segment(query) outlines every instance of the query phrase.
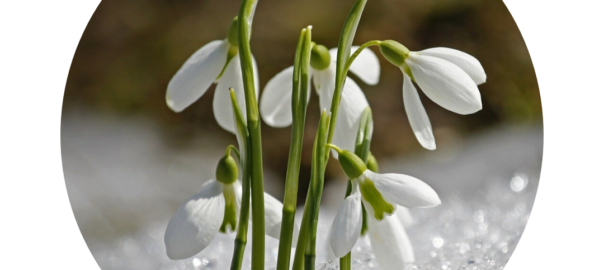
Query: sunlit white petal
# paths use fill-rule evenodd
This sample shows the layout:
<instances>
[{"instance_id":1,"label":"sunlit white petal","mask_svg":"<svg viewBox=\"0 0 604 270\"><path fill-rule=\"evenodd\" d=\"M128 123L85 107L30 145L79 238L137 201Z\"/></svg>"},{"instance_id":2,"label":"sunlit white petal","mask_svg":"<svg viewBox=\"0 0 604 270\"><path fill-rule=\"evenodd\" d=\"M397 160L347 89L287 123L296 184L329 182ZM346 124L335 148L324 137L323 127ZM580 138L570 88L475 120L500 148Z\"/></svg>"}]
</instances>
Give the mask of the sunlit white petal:
<instances>
[{"instance_id":1,"label":"sunlit white petal","mask_svg":"<svg viewBox=\"0 0 604 270\"><path fill-rule=\"evenodd\" d=\"M331 246L331 241L333 233L333 231L339 229L332 226L329 231L327 238L327 241L321 241L326 245L325 249L327 253L326 256L328 261L335 261L338 259L339 259L335 254Z\"/></svg>"},{"instance_id":2,"label":"sunlit white petal","mask_svg":"<svg viewBox=\"0 0 604 270\"><path fill-rule=\"evenodd\" d=\"M336 125L334 132L333 143L343 149L354 152L356 139L363 111L369 106L366 97L358 85L351 78L346 78L342 94ZM335 154L335 151L331 152Z\"/></svg>"},{"instance_id":3,"label":"sunlit white petal","mask_svg":"<svg viewBox=\"0 0 604 270\"><path fill-rule=\"evenodd\" d=\"M422 104L416 89L408 75L404 74L403 93L403 99L406 111L410 124L415 135L420 144L425 148L431 150L436 150L436 145L432 130L431 124L426 112Z\"/></svg>"},{"instance_id":4,"label":"sunlit white petal","mask_svg":"<svg viewBox=\"0 0 604 270\"><path fill-rule=\"evenodd\" d=\"M285 127L291 125L292 121L292 109L291 105L292 99L292 91L293 67L289 67L276 75L269 81L264 89L260 102L260 112L263 119L268 125L275 127Z\"/></svg>"},{"instance_id":5,"label":"sunlit white petal","mask_svg":"<svg viewBox=\"0 0 604 270\"><path fill-rule=\"evenodd\" d=\"M380 70L380 65L379 60L375 54L370 48L366 48L359 54L355 60L351 65L349 70L359 77L362 81L369 85L374 85L379 82ZM330 49L331 60L335 62L337 58L337 48ZM360 47L358 46L351 46L351 55Z\"/></svg>"},{"instance_id":6,"label":"sunlit white petal","mask_svg":"<svg viewBox=\"0 0 604 270\"><path fill-rule=\"evenodd\" d=\"M320 110L326 109L329 111L331 107L331 100L334 92L335 86L335 75L336 73L335 68L336 68L333 62L327 69L319 71L315 70L312 70L313 81L315 88L316 92L320 99Z\"/></svg>"},{"instance_id":7,"label":"sunlit white petal","mask_svg":"<svg viewBox=\"0 0 604 270\"><path fill-rule=\"evenodd\" d=\"M177 72L168 84L168 89L166 93L166 101L168 106L175 112L180 112L197 100L206 92L210 85L214 82L224 66L227 56L229 45L226 41L217 40L209 43L202 47L189 58Z\"/></svg>"},{"instance_id":8,"label":"sunlit white petal","mask_svg":"<svg viewBox=\"0 0 604 270\"><path fill-rule=\"evenodd\" d=\"M482 108L481 97L477 87L472 78L459 67L448 61L434 57L415 53L411 53L406 61L412 73L415 80L422 90L430 99L444 108L459 114L469 114L474 113Z\"/></svg>"},{"instance_id":9,"label":"sunlit white petal","mask_svg":"<svg viewBox=\"0 0 604 270\"><path fill-rule=\"evenodd\" d=\"M421 54L435 57L443 59L448 61L456 65L466 72L474 81L478 86L486 81L486 74L482 66L478 60L473 56L461 51L449 48L438 47L424 50L420 52Z\"/></svg>"},{"instance_id":10,"label":"sunlit white petal","mask_svg":"<svg viewBox=\"0 0 604 270\"><path fill-rule=\"evenodd\" d=\"M280 233L282 216L283 204L279 201L270 195L264 192L265 217L265 234L272 237L276 239L280 239ZM296 231L293 232L296 233Z\"/></svg>"},{"instance_id":11,"label":"sunlit white petal","mask_svg":"<svg viewBox=\"0 0 604 270\"><path fill-rule=\"evenodd\" d=\"M350 78L346 78L343 88L337 120L334 134L333 143L343 149L354 151L356 136L359 126L362 113L369 105L363 92L359 86ZM333 63L329 68L321 71L315 71L313 78L319 99L320 103L320 108L330 110L335 86L335 66ZM337 153L332 150L332 154L337 158Z\"/></svg>"},{"instance_id":12,"label":"sunlit white petal","mask_svg":"<svg viewBox=\"0 0 604 270\"><path fill-rule=\"evenodd\" d=\"M414 177L402 174L379 174L366 170L363 175L372 181L377 189L387 201L406 207L415 207L417 208L430 207L438 206L441 202L436 192L428 185L422 181Z\"/></svg>"},{"instance_id":13,"label":"sunlit white petal","mask_svg":"<svg viewBox=\"0 0 604 270\"><path fill-rule=\"evenodd\" d=\"M409 227L415 223L415 219L408 208L402 206L398 206L395 213L395 217L396 215L405 228Z\"/></svg>"},{"instance_id":14,"label":"sunlit white petal","mask_svg":"<svg viewBox=\"0 0 604 270\"><path fill-rule=\"evenodd\" d=\"M259 81L260 83L259 76L259 75L257 63L254 56L252 54L252 64L254 75L254 82L255 88L256 100L258 100L259 96L260 88Z\"/></svg>"},{"instance_id":15,"label":"sunlit white petal","mask_svg":"<svg viewBox=\"0 0 604 270\"><path fill-rule=\"evenodd\" d=\"M331 237L330 241L333 252L339 259L349 253L356 242L360 234L362 225L362 211L360 193L358 191L358 187L355 183L354 190L344 201L340 207L332 225Z\"/></svg>"},{"instance_id":16,"label":"sunlit white petal","mask_svg":"<svg viewBox=\"0 0 604 270\"><path fill-rule=\"evenodd\" d=\"M219 125L224 129L232 133L236 133L234 127L235 127L232 104L230 95L229 88L233 88L235 92L244 119L246 119L246 110L245 93L241 68L240 56L235 56L229 63L226 68L216 87L213 103L213 107L214 115ZM254 70L254 75L257 76L257 67L254 58L252 58L252 62ZM255 77L255 84L256 98L258 98L258 79Z\"/></svg>"},{"instance_id":17,"label":"sunlit white petal","mask_svg":"<svg viewBox=\"0 0 604 270\"><path fill-rule=\"evenodd\" d=\"M405 269L406 265L415 261L413 248L403 226L396 216L385 216L383 220L378 221L370 217L368 219L368 232L371 245L380 268L384 270L396 270Z\"/></svg>"},{"instance_id":18,"label":"sunlit white petal","mask_svg":"<svg viewBox=\"0 0 604 270\"><path fill-rule=\"evenodd\" d=\"M230 185L232 189L233 188L236 200L236 207L237 219L239 219L240 209L241 209L242 195L242 186L238 179L237 181ZM225 185L225 189L227 186L228 185Z\"/></svg>"},{"instance_id":19,"label":"sunlit white petal","mask_svg":"<svg viewBox=\"0 0 604 270\"><path fill-rule=\"evenodd\" d=\"M240 60L238 56L232 58L218 82L214 95L213 108L214 115L219 125L224 129L232 133L235 133L233 120L234 121L233 111L229 88L233 88L237 97L240 108L245 120L246 114L246 107L243 82L240 64Z\"/></svg>"},{"instance_id":20,"label":"sunlit white petal","mask_svg":"<svg viewBox=\"0 0 604 270\"><path fill-rule=\"evenodd\" d=\"M219 230L224 218L225 202L224 196L222 195L223 185L215 180L212 180L203 186L200 192L192 197L180 206L169 222L166 231L164 239L168 257L175 260L188 258L198 253L208 246Z\"/></svg>"}]
</instances>

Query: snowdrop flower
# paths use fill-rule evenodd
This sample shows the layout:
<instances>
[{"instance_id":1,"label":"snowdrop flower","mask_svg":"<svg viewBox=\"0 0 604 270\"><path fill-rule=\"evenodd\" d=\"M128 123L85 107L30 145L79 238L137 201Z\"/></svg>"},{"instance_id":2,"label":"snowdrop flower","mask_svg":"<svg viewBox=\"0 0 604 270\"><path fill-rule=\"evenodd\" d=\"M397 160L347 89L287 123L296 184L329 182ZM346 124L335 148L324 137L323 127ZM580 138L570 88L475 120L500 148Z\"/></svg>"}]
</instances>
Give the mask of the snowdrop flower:
<instances>
[{"instance_id":1,"label":"snowdrop flower","mask_svg":"<svg viewBox=\"0 0 604 270\"><path fill-rule=\"evenodd\" d=\"M462 115L474 113L482 109L480 93L477 86L486 81L486 75L483 68L478 60L469 54L451 48L432 48L417 52L411 52L405 46L395 41L388 40L379 42L380 51L388 61L400 68L404 76L403 89L403 98L406 112L415 135L422 146L427 149L434 150L436 146L430 122L413 82L414 80L428 97L443 108Z\"/></svg>"},{"instance_id":2,"label":"snowdrop flower","mask_svg":"<svg viewBox=\"0 0 604 270\"><path fill-rule=\"evenodd\" d=\"M213 109L216 120L221 127L231 133L235 133L231 105L230 95L228 89L233 88L236 92L244 117L246 116L243 80L238 53L237 18L231 23L227 39L212 41L202 47L191 56L176 73L169 83L166 95L166 103L174 112L180 112L189 106L201 97L213 83L217 83L213 101ZM256 62L253 58L253 63L256 87L256 95L258 92L258 82Z\"/></svg>"},{"instance_id":3,"label":"snowdrop flower","mask_svg":"<svg viewBox=\"0 0 604 270\"><path fill-rule=\"evenodd\" d=\"M379 262L383 260L383 269L400 269L400 262L408 262L413 261L413 253L402 223L397 217L388 217L395 212L397 205L418 208L433 207L439 205L441 201L435 191L425 183L413 177L401 174L377 174L368 169L364 162L352 152L329 145L339 153L338 157L341 167L352 182L352 192L343 202L334 220L330 235L330 243L334 254L338 257L342 257L349 253L359 237L362 226L362 205L366 209L369 222L368 226L371 242Z\"/></svg>"},{"instance_id":4,"label":"snowdrop flower","mask_svg":"<svg viewBox=\"0 0 604 270\"><path fill-rule=\"evenodd\" d=\"M226 233L230 231L235 231L237 227L242 195L242 184L237 180L238 173L237 162L228 154L220 160L216 170L216 180L211 180L202 186L201 191L189 199L180 206L169 222L165 233L164 240L168 257L173 260L187 259L197 254L207 247L219 232ZM275 198L265 193L264 197L265 207L265 234L277 239L280 235L282 204Z\"/></svg>"},{"instance_id":5,"label":"snowdrop flower","mask_svg":"<svg viewBox=\"0 0 604 270\"><path fill-rule=\"evenodd\" d=\"M415 262L415 257L413 247L405 230L403 221L396 215L385 216L383 220L379 221L374 218L368 218L368 236L378 264L383 270L392 270L405 269L405 266L411 263ZM402 209L397 209L397 213Z\"/></svg>"},{"instance_id":6,"label":"snowdrop flower","mask_svg":"<svg viewBox=\"0 0 604 270\"><path fill-rule=\"evenodd\" d=\"M291 103L292 93L293 67L289 67L279 73L267 83L260 101L260 112L263 119L268 125L275 127L285 127L291 125L292 121ZM334 134L333 142L344 149L353 150L362 112L369 106L366 98L359 86L351 78L346 78L342 94L338 117ZM311 51L311 70L309 76L312 80L319 98L321 109L330 109L335 86L337 48L329 50L324 46L315 44ZM368 85L378 84L380 71L379 61L374 53L369 50L364 50L356 59L349 69ZM351 51L355 51L359 47L353 47Z\"/></svg>"}]
</instances>

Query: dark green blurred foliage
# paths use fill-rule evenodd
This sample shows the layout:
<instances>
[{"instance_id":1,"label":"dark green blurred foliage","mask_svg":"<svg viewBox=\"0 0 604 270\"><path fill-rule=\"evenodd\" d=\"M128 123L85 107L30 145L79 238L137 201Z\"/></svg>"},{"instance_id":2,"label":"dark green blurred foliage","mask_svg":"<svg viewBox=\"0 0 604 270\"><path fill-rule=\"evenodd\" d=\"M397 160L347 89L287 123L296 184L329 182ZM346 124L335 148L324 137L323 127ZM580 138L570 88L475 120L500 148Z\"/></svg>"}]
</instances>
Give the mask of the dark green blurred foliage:
<instances>
[{"instance_id":1,"label":"dark green blurred foliage","mask_svg":"<svg viewBox=\"0 0 604 270\"><path fill-rule=\"evenodd\" d=\"M66 88L64 107L65 112L86 109L127 117L133 115L146 115L165 127L165 142L176 147L186 147L189 140L201 132L229 136L227 132L219 128L212 114L213 87L198 101L181 113L174 113L166 106L164 96L168 82L188 57L209 41L225 38L232 19L238 12L239 0L188 0L184 1L150 0L102 1L84 33L75 55ZM483 110L473 115L461 116L443 109L421 94L422 101L430 117L439 147L455 143L459 137L500 124L540 124L542 119L539 90L530 57L521 35L513 19L502 1L494 0L370 0L356 35L356 45L375 39L395 39L414 51L440 46L458 49L473 55L480 60L487 73L487 83L479 87L483 102ZM292 64L299 30L313 24L313 40L330 48L337 46L340 30L353 0L260 0L255 16L252 43L252 48L259 67L261 88L277 73ZM402 74L379 55L382 66L380 84L370 87L356 80L365 92L374 113L375 129L372 149L377 158L423 150L413 135L404 110L402 98ZM263 130L266 166L280 174L285 175L290 133L290 128L276 129L264 125ZM307 180L313 136L319 115L318 100L313 93L307 123L302 182ZM340 173L331 167L328 173Z\"/></svg>"}]
</instances>

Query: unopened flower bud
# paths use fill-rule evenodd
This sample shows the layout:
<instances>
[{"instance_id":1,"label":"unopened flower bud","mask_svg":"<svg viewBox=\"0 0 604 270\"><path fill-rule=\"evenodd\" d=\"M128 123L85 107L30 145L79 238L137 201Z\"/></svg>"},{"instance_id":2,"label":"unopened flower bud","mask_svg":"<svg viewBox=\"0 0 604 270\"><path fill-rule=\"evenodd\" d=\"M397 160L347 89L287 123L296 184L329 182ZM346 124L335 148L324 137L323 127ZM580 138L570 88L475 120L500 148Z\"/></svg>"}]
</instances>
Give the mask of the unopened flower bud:
<instances>
[{"instance_id":1,"label":"unopened flower bud","mask_svg":"<svg viewBox=\"0 0 604 270\"><path fill-rule=\"evenodd\" d=\"M410 52L408 48L396 41L392 40L384 40L386 41L381 41L379 45L380 51L385 58L394 65L401 68L404 64L406 59L409 55Z\"/></svg>"},{"instance_id":2,"label":"unopened flower bud","mask_svg":"<svg viewBox=\"0 0 604 270\"><path fill-rule=\"evenodd\" d=\"M316 70L324 70L328 68L331 62L331 57L328 49L324 46L315 44L312 48L311 50L310 63L311 67Z\"/></svg>"},{"instance_id":3,"label":"unopened flower bud","mask_svg":"<svg viewBox=\"0 0 604 270\"><path fill-rule=\"evenodd\" d=\"M220 159L217 166L216 171L216 180L224 184L232 184L237 180L238 176L238 167L237 163L234 158L228 155Z\"/></svg>"}]
</instances>

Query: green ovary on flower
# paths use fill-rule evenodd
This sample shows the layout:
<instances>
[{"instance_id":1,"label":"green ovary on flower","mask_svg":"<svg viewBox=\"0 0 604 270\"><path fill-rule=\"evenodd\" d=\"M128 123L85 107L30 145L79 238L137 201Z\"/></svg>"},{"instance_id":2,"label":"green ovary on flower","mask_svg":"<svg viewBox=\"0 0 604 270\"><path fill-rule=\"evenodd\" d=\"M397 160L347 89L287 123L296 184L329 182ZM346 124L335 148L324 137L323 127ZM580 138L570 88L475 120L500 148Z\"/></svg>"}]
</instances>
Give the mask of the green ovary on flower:
<instances>
[{"instance_id":1,"label":"green ovary on flower","mask_svg":"<svg viewBox=\"0 0 604 270\"><path fill-rule=\"evenodd\" d=\"M311 67L316 70L323 70L327 69L330 65L331 61L331 57L328 49L324 46L315 44L312 48L311 50L311 54L310 63Z\"/></svg>"},{"instance_id":2,"label":"green ovary on flower","mask_svg":"<svg viewBox=\"0 0 604 270\"><path fill-rule=\"evenodd\" d=\"M216 180L224 184L231 184L237 181L238 175L238 167L237 163L233 157L227 155L220 159L217 166L216 171Z\"/></svg>"},{"instance_id":3,"label":"green ovary on flower","mask_svg":"<svg viewBox=\"0 0 604 270\"><path fill-rule=\"evenodd\" d=\"M346 150L335 149L338 153L338 159L342 169L348 177L352 180L357 178L361 176L367 169L367 167L363 161L356 155L350 151Z\"/></svg>"},{"instance_id":4,"label":"green ovary on flower","mask_svg":"<svg viewBox=\"0 0 604 270\"><path fill-rule=\"evenodd\" d=\"M238 31L237 33L238 27L238 18L236 15L235 17L231 23L227 37L227 40L230 46L229 45L226 61L220 73L215 80L217 82L222 76L231 60L236 56L237 56L239 48L238 45Z\"/></svg>"},{"instance_id":5,"label":"green ovary on flower","mask_svg":"<svg viewBox=\"0 0 604 270\"><path fill-rule=\"evenodd\" d=\"M396 41L392 40L386 40L380 42L379 47L382 54L389 62L398 67L402 67L404 65L405 61L409 55L410 52L408 48Z\"/></svg>"},{"instance_id":6,"label":"green ovary on flower","mask_svg":"<svg viewBox=\"0 0 604 270\"><path fill-rule=\"evenodd\" d=\"M234 19L233 19L229 28L228 37L228 41L232 47L238 48L238 31L237 33L238 27L237 29L238 23L238 18L236 15Z\"/></svg>"},{"instance_id":7,"label":"green ovary on flower","mask_svg":"<svg viewBox=\"0 0 604 270\"><path fill-rule=\"evenodd\" d=\"M220 232L225 233L229 230L229 226L231 231L235 231L237 224L237 217L238 215L236 197L235 192L233 186L230 184L226 184L223 189L223 193L225 200L225 207L224 218L222 224L220 228Z\"/></svg>"},{"instance_id":8,"label":"green ovary on flower","mask_svg":"<svg viewBox=\"0 0 604 270\"><path fill-rule=\"evenodd\" d=\"M384 217L384 213L389 215L393 213L395 209L393 205L389 203L384 199L382 195L377 189L372 181L368 179L358 181L360 190L363 198L366 202L370 204L373 209L374 213L374 217L378 220L382 220Z\"/></svg>"}]
</instances>

